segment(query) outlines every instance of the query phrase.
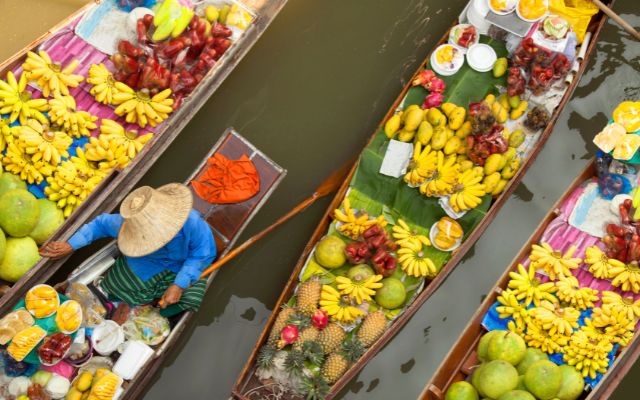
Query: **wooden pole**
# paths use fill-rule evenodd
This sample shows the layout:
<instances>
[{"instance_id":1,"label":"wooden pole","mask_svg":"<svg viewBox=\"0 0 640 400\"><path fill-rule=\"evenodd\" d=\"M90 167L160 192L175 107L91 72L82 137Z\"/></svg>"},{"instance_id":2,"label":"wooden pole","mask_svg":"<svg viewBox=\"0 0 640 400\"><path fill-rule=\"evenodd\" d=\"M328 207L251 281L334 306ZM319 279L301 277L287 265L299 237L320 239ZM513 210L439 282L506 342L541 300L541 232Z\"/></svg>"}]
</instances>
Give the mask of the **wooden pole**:
<instances>
[{"instance_id":1,"label":"wooden pole","mask_svg":"<svg viewBox=\"0 0 640 400\"><path fill-rule=\"evenodd\" d=\"M616 13L611 9L599 0L592 0L593 3L603 12L626 30L630 34L636 39L640 41L640 33L636 30Z\"/></svg>"}]
</instances>

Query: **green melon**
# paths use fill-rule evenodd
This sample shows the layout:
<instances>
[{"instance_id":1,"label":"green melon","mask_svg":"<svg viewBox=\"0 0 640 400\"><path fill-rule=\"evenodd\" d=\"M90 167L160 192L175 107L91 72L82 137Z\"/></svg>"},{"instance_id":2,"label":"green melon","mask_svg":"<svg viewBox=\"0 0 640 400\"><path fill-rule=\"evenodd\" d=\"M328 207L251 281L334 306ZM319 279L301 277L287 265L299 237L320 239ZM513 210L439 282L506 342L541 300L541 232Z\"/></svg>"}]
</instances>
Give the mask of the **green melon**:
<instances>
[{"instance_id":1,"label":"green melon","mask_svg":"<svg viewBox=\"0 0 640 400\"><path fill-rule=\"evenodd\" d=\"M534 396L528 392L527 391L519 390L513 390L504 394L497 399L500 400L536 400Z\"/></svg>"},{"instance_id":2,"label":"green melon","mask_svg":"<svg viewBox=\"0 0 640 400\"><path fill-rule=\"evenodd\" d=\"M357 282L361 282L376 274L373 268L366 264L359 264L350 268L347 273L347 277L353 281Z\"/></svg>"},{"instance_id":3,"label":"green melon","mask_svg":"<svg viewBox=\"0 0 640 400\"><path fill-rule=\"evenodd\" d=\"M63 211L53 202L47 199L38 199L37 201L39 205L40 213L37 225L35 227L29 234L36 242L38 244L44 243L56 230L64 221Z\"/></svg>"},{"instance_id":4,"label":"green melon","mask_svg":"<svg viewBox=\"0 0 640 400\"><path fill-rule=\"evenodd\" d=\"M532 348L527 348L525 355L521 362L516 367L519 373L520 374L524 375L530 366L534 363L541 360L549 360L548 355L540 349Z\"/></svg>"},{"instance_id":5,"label":"green melon","mask_svg":"<svg viewBox=\"0 0 640 400\"><path fill-rule=\"evenodd\" d=\"M500 330L494 330L488 332L482 336L478 344L477 349L477 356L480 361L488 361L487 350L488 352L488 345L492 338L496 335L501 333L505 333L508 331Z\"/></svg>"},{"instance_id":6,"label":"green melon","mask_svg":"<svg viewBox=\"0 0 640 400\"><path fill-rule=\"evenodd\" d=\"M0 196L6 192L10 190L19 189L27 190L27 186L26 182L22 181L18 176L10 173L3 173L0 176Z\"/></svg>"},{"instance_id":7,"label":"green melon","mask_svg":"<svg viewBox=\"0 0 640 400\"><path fill-rule=\"evenodd\" d=\"M389 277L382 280L380 282L383 286L376 291L375 298L376 303L382 307L388 309L395 309L403 305L406 299L406 290L404 285L399 279Z\"/></svg>"},{"instance_id":8,"label":"green melon","mask_svg":"<svg viewBox=\"0 0 640 400\"><path fill-rule=\"evenodd\" d=\"M40 213L38 201L30 192L22 189L14 189L6 192L0 196L0 226L9 236L18 237L22 237L26 236L35 228L38 223Z\"/></svg>"},{"instance_id":9,"label":"green melon","mask_svg":"<svg viewBox=\"0 0 640 400\"><path fill-rule=\"evenodd\" d=\"M465 381L459 381L452 384L445 394L445 400L478 400L479 398L478 394L474 387L469 383Z\"/></svg>"},{"instance_id":10,"label":"green melon","mask_svg":"<svg viewBox=\"0 0 640 400\"><path fill-rule=\"evenodd\" d=\"M4 233L0 228L0 263L1 263L4 257L5 252L6 248L6 238Z\"/></svg>"},{"instance_id":11,"label":"green melon","mask_svg":"<svg viewBox=\"0 0 640 400\"><path fill-rule=\"evenodd\" d=\"M525 355L527 347L525 341L517 334L509 331L507 332L493 336L489 342L487 349L487 355L489 360L504 360L515 366L521 362Z\"/></svg>"},{"instance_id":12,"label":"green melon","mask_svg":"<svg viewBox=\"0 0 640 400\"><path fill-rule=\"evenodd\" d=\"M479 387L479 392L485 396L494 399L498 398L507 392L515 389L518 384L519 376L514 366L503 360L494 360L485 364L480 371L479 375L476 382Z\"/></svg>"},{"instance_id":13,"label":"green melon","mask_svg":"<svg viewBox=\"0 0 640 400\"><path fill-rule=\"evenodd\" d=\"M562 383L560 389L556 395L557 398L561 400L576 400L583 392L585 384L582 374L572 366L566 365L559 366L562 373Z\"/></svg>"},{"instance_id":14,"label":"green melon","mask_svg":"<svg viewBox=\"0 0 640 400\"><path fill-rule=\"evenodd\" d=\"M346 261L346 257L345 253L346 243L338 237L333 235L329 235L320 240L315 250L315 260L323 267L331 269L341 267Z\"/></svg>"},{"instance_id":15,"label":"green melon","mask_svg":"<svg viewBox=\"0 0 640 400\"><path fill-rule=\"evenodd\" d=\"M540 360L531 365L525 374L525 384L528 390L540 400L550 400L555 398L561 387L563 376L562 370L554 363L548 360Z\"/></svg>"},{"instance_id":16,"label":"green melon","mask_svg":"<svg viewBox=\"0 0 640 400\"><path fill-rule=\"evenodd\" d=\"M38 247L34 240L30 237L14 238L9 237L6 241L6 248L3 260L0 266L0 278L9 282L16 282L41 258L38 252Z\"/></svg>"}]
</instances>

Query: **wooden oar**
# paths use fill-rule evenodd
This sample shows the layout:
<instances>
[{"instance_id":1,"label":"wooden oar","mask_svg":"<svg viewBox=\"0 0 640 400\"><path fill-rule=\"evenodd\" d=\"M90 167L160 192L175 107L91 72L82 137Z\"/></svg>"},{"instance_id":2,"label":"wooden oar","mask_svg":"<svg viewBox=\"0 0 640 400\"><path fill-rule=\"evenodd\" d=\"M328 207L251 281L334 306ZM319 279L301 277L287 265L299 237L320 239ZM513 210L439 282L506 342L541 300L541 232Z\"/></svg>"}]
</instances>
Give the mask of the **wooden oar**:
<instances>
[{"instance_id":1,"label":"wooden oar","mask_svg":"<svg viewBox=\"0 0 640 400\"><path fill-rule=\"evenodd\" d=\"M591 0L595 5L609 17L612 19L625 29L628 33L632 35L635 39L640 41L640 33L634 29L634 28L611 9L599 0Z\"/></svg>"},{"instance_id":2,"label":"wooden oar","mask_svg":"<svg viewBox=\"0 0 640 400\"><path fill-rule=\"evenodd\" d=\"M264 237L272 231L289 220L312 204L317 200L337 190L344 181L354 163L353 159L335 171L317 187L314 193L308 198L301 202L286 214L282 216L272 224L257 234L253 236L218 260L213 263L201 273L200 279L206 277ZM158 305L163 306L164 302L160 300Z\"/></svg>"}]
</instances>

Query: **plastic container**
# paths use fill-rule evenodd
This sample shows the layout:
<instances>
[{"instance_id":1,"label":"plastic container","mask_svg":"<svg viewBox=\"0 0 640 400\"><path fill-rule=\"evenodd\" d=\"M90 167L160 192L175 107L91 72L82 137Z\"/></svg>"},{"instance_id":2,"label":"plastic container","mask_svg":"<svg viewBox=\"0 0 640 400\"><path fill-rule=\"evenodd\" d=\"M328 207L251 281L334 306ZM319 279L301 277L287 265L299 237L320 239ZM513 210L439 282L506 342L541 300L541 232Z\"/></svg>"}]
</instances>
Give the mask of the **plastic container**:
<instances>
[{"instance_id":1,"label":"plastic container","mask_svg":"<svg viewBox=\"0 0 640 400\"><path fill-rule=\"evenodd\" d=\"M74 300L67 300L60 305L57 312L55 321L58 328L63 333L67 334L71 334L77 331L81 327L83 319L82 307L81 307L80 303ZM62 329L61 323L65 323L71 318L77 319L77 324L75 324L74 329Z\"/></svg>"},{"instance_id":2,"label":"plastic container","mask_svg":"<svg viewBox=\"0 0 640 400\"><path fill-rule=\"evenodd\" d=\"M44 284L36 285L30 289L25 296L25 302L27 310L35 317L39 319L47 318L55 313L60 304L60 299L57 293L54 288L49 285ZM45 314L39 315L38 314L37 310L43 307L35 307L36 302L40 303L43 299L46 303L46 305L51 311ZM39 295L36 291L41 288L49 288L48 292L55 293L52 297L45 298Z\"/></svg>"},{"instance_id":3,"label":"plastic container","mask_svg":"<svg viewBox=\"0 0 640 400\"><path fill-rule=\"evenodd\" d=\"M501 15L507 15L511 13L515 10L518 3L518 0L502 0L505 2L506 6L505 8L501 9L496 8L492 3L492 0L487 0L487 4L490 10L496 14Z\"/></svg>"},{"instance_id":4,"label":"plastic container","mask_svg":"<svg viewBox=\"0 0 640 400\"><path fill-rule=\"evenodd\" d=\"M470 23L476 27L478 33L486 34L491 26L491 23L486 20L485 18L489 11L489 8L486 0L473 0L467 10L466 16Z\"/></svg>"},{"instance_id":5,"label":"plastic container","mask_svg":"<svg viewBox=\"0 0 640 400\"><path fill-rule=\"evenodd\" d=\"M121 343L124 342L124 332L121 326L110 320L106 320L100 325L94 328L91 338L91 340L94 350L99 354L103 356L107 356L114 352Z\"/></svg>"},{"instance_id":6,"label":"plastic container","mask_svg":"<svg viewBox=\"0 0 640 400\"><path fill-rule=\"evenodd\" d=\"M530 19L532 18L526 18L521 14L520 9L520 2L518 2L518 6L516 8L516 13L519 18L527 22L531 22L532 23L541 20L547 16L549 12L549 7L548 0L542 0L546 8L546 12L542 14L542 15L536 18Z\"/></svg>"},{"instance_id":7,"label":"plastic container","mask_svg":"<svg viewBox=\"0 0 640 400\"><path fill-rule=\"evenodd\" d=\"M440 75L445 76L449 76L453 75L460 70L464 63L464 50L459 46L451 44L444 44L437 47L430 57L430 63L431 67L434 71ZM442 63L442 64L437 61L437 54L442 51L443 51L448 47L452 47L454 51L453 59L450 64Z\"/></svg>"},{"instance_id":8,"label":"plastic container","mask_svg":"<svg viewBox=\"0 0 640 400\"><path fill-rule=\"evenodd\" d=\"M435 242L436 236L438 234L439 230L437 226L437 222L433 224L430 230L430 235L429 235L432 246L441 251L450 252L456 249L460 246L462 242L462 238L457 239L455 243L452 247L446 249L438 246Z\"/></svg>"},{"instance_id":9,"label":"plastic container","mask_svg":"<svg viewBox=\"0 0 640 400\"><path fill-rule=\"evenodd\" d=\"M466 56L467 62L471 68L479 72L486 72L492 70L493 67L497 59L497 55L494 49L490 46L486 44L477 43L470 47L467 52Z\"/></svg>"},{"instance_id":10,"label":"plastic container","mask_svg":"<svg viewBox=\"0 0 640 400\"><path fill-rule=\"evenodd\" d=\"M479 39L479 34L475 26L471 24L459 24L455 26L450 30L449 38L448 43L459 46L462 50L466 52L471 46L478 43ZM473 30L473 38L466 47L458 42L458 41L462 33L469 28Z\"/></svg>"},{"instance_id":11,"label":"plastic container","mask_svg":"<svg viewBox=\"0 0 640 400\"><path fill-rule=\"evenodd\" d=\"M146 363L150 359L154 353L153 349L140 341L128 341L124 344L124 348L119 358L113 368L113 372L127 380L134 378L137 373Z\"/></svg>"}]
</instances>

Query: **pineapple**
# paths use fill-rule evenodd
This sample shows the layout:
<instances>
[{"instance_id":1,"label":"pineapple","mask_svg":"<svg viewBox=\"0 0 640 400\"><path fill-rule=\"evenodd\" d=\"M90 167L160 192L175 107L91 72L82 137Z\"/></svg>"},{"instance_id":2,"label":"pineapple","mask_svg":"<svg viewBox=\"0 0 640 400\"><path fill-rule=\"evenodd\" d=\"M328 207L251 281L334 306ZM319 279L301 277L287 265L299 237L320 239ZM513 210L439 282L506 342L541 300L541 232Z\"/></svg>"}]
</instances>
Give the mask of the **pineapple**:
<instances>
[{"instance_id":1,"label":"pineapple","mask_svg":"<svg viewBox=\"0 0 640 400\"><path fill-rule=\"evenodd\" d=\"M310 377L306 376L302 378L301 387L301 392L307 400L324 400L329 392L330 388L326 381L320 376L312 376Z\"/></svg>"},{"instance_id":2,"label":"pineapple","mask_svg":"<svg viewBox=\"0 0 640 400\"><path fill-rule=\"evenodd\" d=\"M301 376L304 368L305 357L301 351L293 350L288 352L284 365L286 371L295 376Z\"/></svg>"},{"instance_id":3,"label":"pineapple","mask_svg":"<svg viewBox=\"0 0 640 400\"><path fill-rule=\"evenodd\" d=\"M317 276L315 276L300 284L297 294L297 308L301 314L311 316L316 311L320 298L322 286Z\"/></svg>"},{"instance_id":4,"label":"pineapple","mask_svg":"<svg viewBox=\"0 0 640 400\"><path fill-rule=\"evenodd\" d=\"M323 351L327 354L331 353L335 350L339 348L340 344L345 336L345 332L338 324L334 323L330 323L321 331L317 339L318 343L322 346Z\"/></svg>"},{"instance_id":5,"label":"pineapple","mask_svg":"<svg viewBox=\"0 0 640 400\"><path fill-rule=\"evenodd\" d=\"M348 365L348 361L344 355L340 353L331 353L326 360L323 366L321 371L321 375L327 383L332 384L340 378L344 373L347 369Z\"/></svg>"},{"instance_id":6,"label":"pineapple","mask_svg":"<svg viewBox=\"0 0 640 400\"><path fill-rule=\"evenodd\" d=\"M387 320L383 312L381 311L377 311L367 315L357 333L357 337L364 347L369 347L378 339L386 328Z\"/></svg>"},{"instance_id":7,"label":"pineapple","mask_svg":"<svg viewBox=\"0 0 640 400\"><path fill-rule=\"evenodd\" d=\"M294 315L296 311L295 308L289 307L284 307L280 312L277 317L269 337L268 342L271 345L275 345L280 338L280 333L283 328L287 325L287 321Z\"/></svg>"},{"instance_id":8,"label":"pineapple","mask_svg":"<svg viewBox=\"0 0 640 400\"><path fill-rule=\"evenodd\" d=\"M302 330L297 340L294 345L294 349L301 350L304 343L308 341L316 341L318 337L320 332L315 327L311 326L306 328Z\"/></svg>"}]
</instances>

